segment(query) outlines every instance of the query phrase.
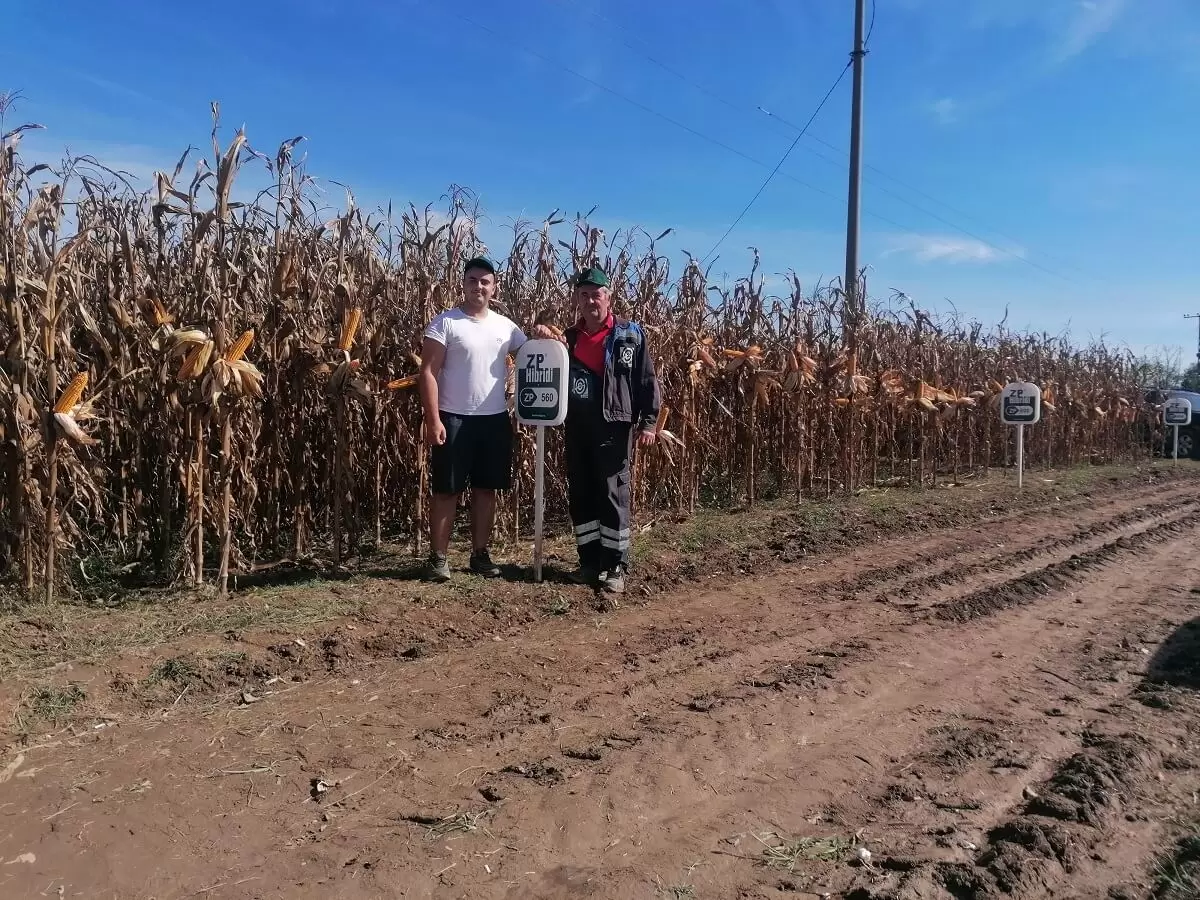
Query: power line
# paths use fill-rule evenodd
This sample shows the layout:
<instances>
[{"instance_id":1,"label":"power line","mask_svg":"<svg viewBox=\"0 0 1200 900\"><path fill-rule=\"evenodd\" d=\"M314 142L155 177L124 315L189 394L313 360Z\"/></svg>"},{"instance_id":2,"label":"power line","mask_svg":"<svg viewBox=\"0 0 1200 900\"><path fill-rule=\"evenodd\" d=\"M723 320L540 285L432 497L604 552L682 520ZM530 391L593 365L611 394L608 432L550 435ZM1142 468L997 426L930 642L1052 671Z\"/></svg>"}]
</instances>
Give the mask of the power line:
<instances>
[{"instance_id":1,"label":"power line","mask_svg":"<svg viewBox=\"0 0 1200 900\"><path fill-rule=\"evenodd\" d=\"M781 168L783 164L820 113L836 89L841 83L850 67L849 62L841 71L808 120L750 200L701 262L702 266L709 261L732 231L743 219Z\"/></svg>"},{"instance_id":2,"label":"power line","mask_svg":"<svg viewBox=\"0 0 1200 900\"><path fill-rule=\"evenodd\" d=\"M643 111L661 119L699 138L760 167L770 169L771 165L653 108L640 101L594 79L565 64L529 47L513 41L494 29L464 14L452 11L443 7L444 11L453 14L462 21L489 34L505 43L549 64L558 67L579 79ZM1076 280L1049 269L1022 256L1014 254L980 238L975 238L995 250L1013 257L1051 276L1073 283L1078 284ZM841 198L788 172L780 172L776 166L776 173L816 193L826 196L839 204L843 202ZM879 213L864 209L863 215L885 223L904 232L912 231L909 227ZM785 122L792 128L798 127ZM964 229L951 225L960 231Z\"/></svg>"},{"instance_id":3,"label":"power line","mask_svg":"<svg viewBox=\"0 0 1200 900\"><path fill-rule=\"evenodd\" d=\"M506 46L519 49L527 54L559 68L587 83L643 111L661 119L701 139L760 167L770 169L771 165L722 141L696 129L582 73L577 70L530 47L516 42L487 25L479 22L462 13L454 12L443 7L443 11L454 15L462 21L504 41ZM782 176L810 190L830 198L840 203L841 198L790 173L782 172ZM879 214L869 213L872 217L905 231L907 227Z\"/></svg>"},{"instance_id":4,"label":"power line","mask_svg":"<svg viewBox=\"0 0 1200 900\"><path fill-rule=\"evenodd\" d=\"M1077 284L1077 280L1051 269L979 235L955 223L893 191L872 181L878 189L906 205L928 216L1006 256L1010 257L1053 277ZM617 42L707 97L734 111L745 113L749 106L732 101L618 36ZM865 168L970 221L974 221L1004 240L1018 246L1024 243L993 228L933 196L864 161ZM619 23L577 0L569 1L592 17L622 29ZM754 109L793 131L801 131L800 127L757 104ZM808 138L832 150L840 156L846 156L847 152L814 134L807 134ZM869 210L864 210L865 215L884 221L907 232L908 228ZM841 164L806 146L808 152L833 165ZM1057 261L1075 271L1091 277L1088 272L1062 259ZM873 1L871 22L867 36L868 42L874 27L877 6ZM785 172L783 177L792 177ZM649 46L639 40L644 47Z\"/></svg>"}]
</instances>

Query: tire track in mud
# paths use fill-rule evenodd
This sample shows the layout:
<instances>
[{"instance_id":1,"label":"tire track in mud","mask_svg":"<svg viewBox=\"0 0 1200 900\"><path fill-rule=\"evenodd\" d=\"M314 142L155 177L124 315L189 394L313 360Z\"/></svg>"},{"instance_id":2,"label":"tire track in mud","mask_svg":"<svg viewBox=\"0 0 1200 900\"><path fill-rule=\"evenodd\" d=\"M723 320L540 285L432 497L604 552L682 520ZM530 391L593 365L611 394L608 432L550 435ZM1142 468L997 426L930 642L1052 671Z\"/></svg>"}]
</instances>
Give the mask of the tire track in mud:
<instances>
[{"instance_id":1,"label":"tire track in mud","mask_svg":"<svg viewBox=\"0 0 1200 900\"><path fill-rule=\"evenodd\" d=\"M1195 735L1200 728L1200 698L1193 688L1182 691L1187 697L1183 708L1172 706L1170 715L1138 712L1136 702L1153 675L1109 705L1113 714L1084 720L1069 746L1057 748L1041 765L1025 766L1032 778L1020 780L1022 788L1009 787L1010 803L970 824L985 835L968 861L947 858L930 848L903 856L884 856L875 874L857 878L844 895L849 900L1032 900L1048 896L1067 896L1081 900L1104 896L1116 900L1147 900L1160 895L1146 888L1179 832L1164 824L1181 812L1184 820L1193 820L1200 779L1194 757ZM1082 675L1090 666L1087 653L1076 655L1077 669ZM957 772L955 782L978 781L979 773ZM1095 700L1113 696L1100 685L1089 689ZM1002 742L993 740L976 759L988 758ZM1108 639L1116 644L1120 632L1110 620ZM944 829L926 830L926 834L942 834ZM1168 638L1177 626L1168 622ZM946 832L963 834L959 827Z\"/></svg>"},{"instance_id":2,"label":"tire track in mud","mask_svg":"<svg viewBox=\"0 0 1200 900\"><path fill-rule=\"evenodd\" d=\"M982 856L985 874L977 876L970 867L946 868L947 878L959 878L949 896L981 898L1001 895L986 893L962 894L971 883L981 884L980 891L1034 877L1031 872L1040 871L1039 852L1062 845L1061 827L1053 823L1043 826L1032 825L1021 817L993 826ZM788 663L761 678L752 679L749 685L776 691L794 689L811 691L822 682L849 677L853 669L895 648L876 647L874 652L858 652L867 645L850 643L850 653L810 653L809 663ZM1076 556L1049 565L1045 569L1095 577L1099 567L1175 540L1191 531L1199 519L1190 508L1180 519L1149 526L1144 531L1107 543L1083 556L1082 564ZM1098 744L1089 755L1073 757L1038 790L1042 803L1029 806L1031 811L1045 810L1059 798L1074 796L1069 785L1074 784L1089 799L1088 815L1099 816L1101 812L1093 797L1112 787L1103 781L1105 770L1090 760L1098 753L1102 762L1111 747ZM639 754L653 753L654 746L666 739L676 744L690 740L689 729L679 727L687 721L686 717L655 717L656 734L648 734L638 748ZM706 691L692 697L686 708L692 713L710 714L735 701L756 699L745 695ZM1081 588L1076 579L1064 579L1056 584L1052 579L1027 577L1021 583L1036 584L1035 596L1046 596L1070 584ZM958 626L975 621L975 617L959 620L937 620L942 628L948 623ZM987 590L991 594L1005 596L1005 585ZM1134 517L1124 516L1119 524L1142 523ZM1088 779L1101 778L1100 787L1093 789ZM903 895L914 898L927 896L919 891ZM893 711L893 715L902 714L902 708ZM839 671L843 663L848 669Z\"/></svg>"},{"instance_id":3,"label":"tire track in mud","mask_svg":"<svg viewBox=\"0 0 1200 900\"><path fill-rule=\"evenodd\" d=\"M889 604L847 601L795 569L776 576L718 591L695 588L674 606L656 603L586 623L555 621L515 640L413 659L349 684L332 678L254 706L280 725L238 724L253 712L226 713L232 725L187 738L170 735L175 723L146 726L126 748L133 759L144 743L169 756L137 760L137 778L187 789L193 774L207 789L181 800L158 795L159 807L139 824L149 843L175 820L233 882L254 873L268 853L281 896L308 896L282 887L327 876L327 896L387 896L400 883L415 896L497 897L646 896L647 872L669 873L704 856L696 896L731 897L763 883L761 870L743 860L706 856L717 840L769 818L800 829L807 814L859 795L886 771L891 756L922 745L932 719L978 702L973 684L984 665L996 683L1016 678L1054 644L1030 601L964 621L914 616ZM1154 515L1191 515L1185 504L1154 500L1152 513L1123 508L1159 492L1140 489L1098 510L1086 509L1048 558L1052 567L1102 533L1153 525ZM53 813L64 835L78 831L81 813L68 786L65 796L42 795L30 806L36 820ZM943 561L972 564L962 531L922 535L920 551ZM1026 515L1028 547L1065 525L1058 507ZM100 857L118 846L98 834L116 821L115 802L87 810ZM415 815L463 828L449 841L425 841L404 816ZM1127 543L1077 576L1093 584L1108 564L1126 559ZM244 786L254 775L206 780L255 768L255 759L271 762L252 794ZM320 777L329 778L323 806L297 803ZM217 838L205 826L237 806L228 836ZM1080 609L1083 615L1136 615L1097 601ZM485 813L486 829L471 830L452 815ZM1189 525L1176 535L1136 546L1156 553L1178 541ZM105 743L91 754L121 761L123 751ZM1046 608L1077 609L1048 589ZM192 805L185 820L170 818L170 803ZM107 742L132 738L132 729L101 732ZM845 573L858 562L839 555L828 563ZM53 866L56 837L37 847ZM1010 580L1003 558L986 572ZM282 836L295 843L297 854L278 854ZM364 879L356 894L344 880L348 872ZM564 889L576 876L599 888ZM505 878L484 883L484 862ZM1012 654L997 662L990 651L1012 646ZM67 770L89 771L87 753ZM927 564L901 577L929 578ZM999 812L996 827L1020 817ZM342 788L344 772L359 773Z\"/></svg>"},{"instance_id":4,"label":"tire track in mud","mask_svg":"<svg viewBox=\"0 0 1200 900\"><path fill-rule=\"evenodd\" d=\"M708 712L718 707L748 701L762 691L797 693L835 688L840 672L849 665L866 663L877 655L873 648L879 637L913 621L909 614L875 604L880 613L861 622L847 615L844 599L822 599L817 590L804 585L790 597L807 603L771 604L748 616L711 616L703 625L653 626L628 641L619 638L613 645L622 670L608 673L611 680L601 686L594 677L575 683L560 683L531 697L523 690L496 686L482 713L460 710L426 728L424 734L452 725L454 740L431 747L484 744L520 745L524 734L545 732L545 709L557 708L584 715L617 694L629 711L619 725L627 731L640 727L636 710L649 703L678 713L673 716L660 711L654 718L657 726L686 727L687 713ZM1122 549L1134 553L1142 544L1135 531L1132 545L1122 538L1081 554L1074 554L1008 580L935 605L937 619L962 622L971 620L960 611L1028 601L1069 582L1071 573L1088 570L1113 559ZM1058 556L1105 533L1142 526L1154 516L1183 508L1191 521L1197 504L1187 501L1169 501L1148 507L1128 510L1050 542L1052 547L1036 557ZM837 616L836 638L832 629L827 640L809 638L822 632L813 621ZM950 583L994 573L994 568L972 567L967 575L947 579ZM1173 520L1158 527L1164 541L1185 526ZM519 699L520 714L497 716L496 706L511 706L513 696ZM697 684L681 696L671 685L684 679ZM604 664L594 660L581 674L586 676ZM769 620L773 626L765 636L759 625ZM601 742L607 733L596 733L590 738ZM1003 567L1004 556L988 561Z\"/></svg>"},{"instance_id":5,"label":"tire track in mud","mask_svg":"<svg viewBox=\"0 0 1200 900\"><path fill-rule=\"evenodd\" d=\"M604 742L615 729L628 735L650 726L657 734L678 736L692 731L691 715L762 698L764 691L794 697L835 689L847 669L868 664L882 652L877 646L881 635L893 631L896 623L871 622L858 628L842 619L837 630L838 640L797 649L792 646L802 630L794 627L821 615L819 610L807 609L797 616L786 630L777 628L769 641L758 643L752 650L728 648L741 642L736 634L725 632L720 637L725 646L712 647L700 628L674 633L652 630L646 637L653 665L662 665L662 670L643 677L620 678L607 689L587 689L556 696L548 694L535 703L525 698L525 714L519 721L505 722L502 727L468 728L459 732L463 743L502 743L509 747L502 755L515 758L512 765L527 765L536 754L519 748L527 732L535 744L545 722L536 710L567 705L576 713L585 713L609 696L619 693L627 712L613 723L609 716L604 731L578 736L584 744ZM1155 525L1082 554L1076 554L1020 576L948 601L934 620L962 624L983 614L961 615L963 609L979 610L989 601L992 612L1045 595L1071 583L1071 576L1092 570L1126 553L1178 536L1198 520L1191 503L1171 503L1144 510L1129 511L1054 542L1054 553L1071 549L1076 542L1125 527L1145 525L1146 516L1186 507L1183 518ZM697 686L681 696L672 688L675 682L687 679ZM659 711L648 719L637 711L644 705L656 705ZM674 653L684 658L664 661L661 656ZM490 725L493 718L490 710L483 717Z\"/></svg>"},{"instance_id":6,"label":"tire track in mud","mask_svg":"<svg viewBox=\"0 0 1200 900\"><path fill-rule=\"evenodd\" d=\"M737 799L736 787L758 792L762 820L796 822L798 812L829 808L876 779L879 757L889 752L869 736L882 726L895 747L920 747L924 732L913 734L907 718L923 712L920 697L932 689L943 707L973 703L969 675L985 660L992 675L1043 681L1034 664L1044 652L1059 652L1059 640L1040 626L1041 617L1016 608L1004 623L999 616L971 621L967 647L956 649L948 669L936 658L917 668L921 686L907 691L875 681L876 696L860 696L857 689L870 686L873 678L853 671L859 661L854 658L838 678L853 681L839 696L815 707L823 719L811 727L765 695L739 716L745 721L784 725L807 737L800 770L787 764L792 755L785 746L765 759L755 756L757 741L749 740L750 762L735 760L733 748L747 746L737 717L723 704L704 709L705 728L690 734L668 727L660 735L648 735L638 748L639 765L654 767L669 747L671 758L713 760L734 769L723 774L697 768L697 782L733 786L735 798L694 790L688 817L696 826L690 834L673 820L672 841L690 847L723 823L732 831L737 809L751 804L749 797ZM893 900L992 898L1006 895L1004 885L1035 884L1024 897L1037 897L1037 879L1056 880L1052 865L1068 873L1075 860L1061 848L1082 846L1079 838L1064 839L1065 829L1111 822L1122 806L1109 800L1157 765L1158 753L1152 746L1131 748L1123 735L1109 737L1085 738L1086 746L1057 764L1029 768L1037 789L1011 815L1003 802L992 809L994 825L983 824L988 836L976 862L969 865L898 860L895 866L911 870L905 892L878 895ZM1092 592L1081 612L1100 622L1137 622L1140 611L1110 601L1106 588L1097 588L1099 568L1086 572ZM1184 524L1170 523L1134 545L1144 555L1141 572L1173 551L1190 531ZM787 777L755 787L756 767ZM902 647L875 647L875 657L903 656ZM924 622L925 636L933 640L945 623ZM554 805L553 799L531 797L526 801L543 810ZM1116 581L1148 588L1143 573ZM608 786L621 776L611 770L595 777ZM639 813L652 818L656 800L649 796ZM996 663L987 649L998 645L1009 651ZM1073 600L1061 596L1053 608L1076 608ZM780 790L791 795L781 808L771 794ZM803 788L797 776L811 771L812 783ZM603 788L593 784L579 791L591 793ZM944 884L935 880L939 873L949 873ZM692 744L711 749L681 751ZM1060 728L1053 719L1043 730ZM841 821L826 819L826 830Z\"/></svg>"},{"instance_id":7,"label":"tire track in mud","mask_svg":"<svg viewBox=\"0 0 1200 900\"><path fill-rule=\"evenodd\" d=\"M1081 497L1059 502L1048 508L1023 509L981 521L969 527L965 531L981 534L1001 528L1030 524L1049 517L1061 519L1079 509L1101 517L1109 513L1097 505L1106 507L1117 506L1140 500L1143 505L1118 516L1128 521L1140 514L1142 508L1165 510L1188 500L1179 495L1178 484L1139 485L1096 496ZM897 562L876 566L863 573L847 578L814 581L814 586L829 587L848 592L859 592L888 581L907 579L916 571L947 565L946 547L937 547L931 551L910 552ZM944 532L941 536L958 545L950 550L952 556L981 552L979 546L963 535L963 529ZM1090 530L1087 525L1077 527L1074 533L1083 539ZM903 541L891 541L888 546L898 545L903 551ZM1160 496L1167 499L1155 502Z\"/></svg>"},{"instance_id":8,"label":"tire track in mud","mask_svg":"<svg viewBox=\"0 0 1200 900\"><path fill-rule=\"evenodd\" d=\"M1088 542L1100 537L1155 518L1197 508L1198 504L1186 498L1175 497L1162 502L1132 509L1092 525L1079 526L1065 536L1024 542L1008 542L1002 552L993 553L984 559L956 565L952 563L941 571L906 580L891 591L882 591L881 598L889 594L905 598L965 581L1010 562L1014 553L1023 553L1029 558L1044 557Z\"/></svg>"},{"instance_id":9,"label":"tire track in mud","mask_svg":"<svg viewBox=\"0 0 1200 900\"><path fill-rule=\"evenodd\" d=\"M734 686L775 687L794 677L815 685L834 678L834 670L851 659L867 658L872 638L912 619L898 617L883 623L871 622L862 627L842 618L836 644L823 646L813 643L798 649L791 646L821 614L820 607L826 607L832 615L844 614L844 600L821 600L817 590L804 585L793 596L810 602L792 609L764 611L763 618L771 618L776 625L765 639L757 637L751 645L748 633L741 648L733 633L724 630L719 640L725 645L696 653L694 648L711 646L702 629L688 629L664 644L661 634L650 644L652 663L662 668L647 675L622 680L622 695L631 698L673 679L691 676L703 678L701 670L712 669L715 660L726 663L721 672L746 657L769 658L773 648L780 648L782 659L759 671L747 671L731 680ZM1197 521L1197 502L1179 499L1128 511L1046 542L1047 547L1013 548L1007 552L1023 554L1022 569L1099 541L1106 535L1125 530L1128 535L1024 572L997 584L974 589L964 597L949 597L933 605L938 618L964 622L975 616L964 615L962 610L1007 601L1011 606L1020 600L1068 583L1071 571L1091 569L1113 559L1121 549L1134 552L1158 534L1164 541ZM936 576L943 587L994 575L998 580L1013 569L1006 554L977 564L969 563ZM728 678L719 671L712 677L726 681L726 685L715 684L690 698L676 698L686 705L698 696L721 703L746 699L746 692L729 689ZM586 712L595 695L576 698L571 708ZM636 670L642 666L637 653L626 650L627 665ZM1178 516L1156 525L1155 518L1172 513ZM928 583L932 576L919 576L912 583ZM726 623L709 623L709 632ZM894 590L906 590L904 582ZM843 652L852 645L854 654Z\"/></svg>"},{"instance_id":10,"label":"tire track in mud","mask_svg":"<svg viewBox=\"0 0 1200 900\"><path fill-rule=\"evenodd\" d=\"M972 862L903 863L902 867L910 870L891 883L850 889L845 900L896 900L919 897L928 900L988 900L1001 897L1034 898L1049 896L1079 869L1084 844L1079 835L1109 831L1133 792L1162 759L1150 741L1130 732L1113 735L1084 731L1079 750L1057 764L1050 775L1029 791L1030 796L1008 817L988 830L985 843Z\"/></svg>"},{"instance_id":11,"label":"tire track in mud","mask_svg":"<svg viewBox=\"0 0 1200 900\"><path fill-rule=\"evenodd\" d=\"M1066 588L1077 581L1079 575L1099 568L1126 554L1137 553L1151 546L1163 543L1193 530L1200 522L1200 515L1193 511L1195 504L1190 504L1189 512L1183 516L1144 529L1007 580L997 585L985 587L936 606L932 615L943 621L965 623L1015 606L1019 606Z\"/></svg>"}]
</instances>

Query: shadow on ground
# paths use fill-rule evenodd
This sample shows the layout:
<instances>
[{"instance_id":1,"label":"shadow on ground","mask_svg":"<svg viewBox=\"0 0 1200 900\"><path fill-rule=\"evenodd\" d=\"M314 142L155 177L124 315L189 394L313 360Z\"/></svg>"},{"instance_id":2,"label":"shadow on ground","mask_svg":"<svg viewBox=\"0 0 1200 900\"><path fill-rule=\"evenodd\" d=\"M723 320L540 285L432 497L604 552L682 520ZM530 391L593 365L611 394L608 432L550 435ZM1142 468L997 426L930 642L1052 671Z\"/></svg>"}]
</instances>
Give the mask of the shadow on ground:
<instances>
[{"instance_id":1,"label":"shadow on ground","mask_svg":"<svg viewBox=\"0 0 1200 900\"><path fill-rule=\"evenodd\" d=\"M1148 664L1144 685L1167 686L1189 690L1200 690L1200 617L1182 625L1163 643Z\"/></svg>"}]
</instances>

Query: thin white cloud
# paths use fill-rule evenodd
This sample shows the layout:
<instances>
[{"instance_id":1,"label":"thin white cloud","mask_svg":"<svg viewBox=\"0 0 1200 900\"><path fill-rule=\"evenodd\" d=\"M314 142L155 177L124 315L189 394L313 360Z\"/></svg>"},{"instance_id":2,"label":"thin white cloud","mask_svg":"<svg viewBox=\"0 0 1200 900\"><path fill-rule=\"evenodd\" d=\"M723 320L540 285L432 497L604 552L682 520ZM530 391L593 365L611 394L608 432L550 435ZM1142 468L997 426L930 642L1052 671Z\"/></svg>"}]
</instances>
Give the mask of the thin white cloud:
<instances>
[{"instance_id":1,"label":"thin white cloud","mask_svg":"<svg viewBox=\"0 0 1200 900\"><path fill-rule=\"evenodd\" d=\"M937 123L943 125L951 124L957 120L958 108L958 103L952 98L948 97L944 97L930 104L930 111Z\"/></svg>"},{"instance_id":2,"label":"thin white cloud","mask_svg":"<svg viewBox=\"0 0 1200 900\"><path fill-rule=\"evenodd\" d=\"M969 263L983 264L998 262L1010 257L1023 255L1023 249L1002 249L988 243L967 237L909 233L891 236L883 256L889 256L899 254L908 256L922 262Z\"/></svg>"},{"instance_id":3,"label":"thin white cloud","mask_svg":"<svg viewBox=\"0 0 1200 900\"><path fill-rule=\"evenodd\" d=\"M1128 0L1076 0L1073 11L1055 51L1054 57L1056 62L1064 62L1081 54L1114 28L1130 6Z\"/></svg>"}]
</instances>

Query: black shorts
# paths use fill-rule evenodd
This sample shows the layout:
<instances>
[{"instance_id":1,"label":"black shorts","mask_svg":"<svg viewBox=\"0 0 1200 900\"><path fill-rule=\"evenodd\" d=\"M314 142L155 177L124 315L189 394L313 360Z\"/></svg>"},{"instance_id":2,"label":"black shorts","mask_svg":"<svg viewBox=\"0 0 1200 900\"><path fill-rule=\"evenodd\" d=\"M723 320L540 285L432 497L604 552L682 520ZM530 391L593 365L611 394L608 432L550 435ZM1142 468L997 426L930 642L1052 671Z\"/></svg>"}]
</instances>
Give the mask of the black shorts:
<instances>
[{"instance_id":1,"label":"black shorts","mask_svg":"<svg viewBox=\"0 0 1200 900\"><path fill-rule=\"evenodd\" d=\"M491 415L459 415L441 410L440 419L446 430L446 443L431 447L431 484L433 492L439 494L458 494L468 487L486 490L509 490L511 483L512 457L514 437L512 421L508 412Z\"/></svg>"}]
</instances>

